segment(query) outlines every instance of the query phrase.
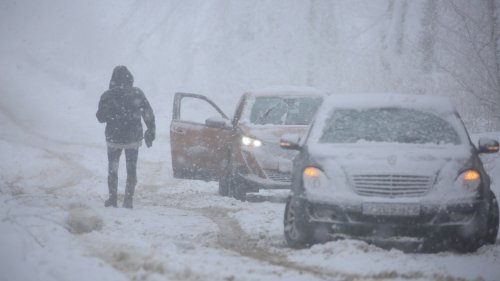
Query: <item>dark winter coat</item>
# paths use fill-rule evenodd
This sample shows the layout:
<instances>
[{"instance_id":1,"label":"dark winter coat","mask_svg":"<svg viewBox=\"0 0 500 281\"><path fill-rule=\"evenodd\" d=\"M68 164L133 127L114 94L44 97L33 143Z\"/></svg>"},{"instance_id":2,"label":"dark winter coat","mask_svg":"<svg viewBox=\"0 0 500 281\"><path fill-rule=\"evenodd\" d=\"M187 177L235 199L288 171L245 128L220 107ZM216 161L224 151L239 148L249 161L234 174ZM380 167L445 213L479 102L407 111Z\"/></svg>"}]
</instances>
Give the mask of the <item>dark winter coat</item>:
<instances>
[{"instance_id":1,"label":"dark winter coat","mask_svg":"<svg viewBox=\"0 0 500 281\"><path fill-rule=\"evenodd\" d=\"M141 89L133 86L133 76L125 66L118 66L114 69L110 83L109 90L103 93L99 102L98 109L96 116L99 122L106 123L105 135L107 143L116 144L123 144L140 143L143 138L143 131L141 117L143 118L148 130L147 134L154 139L155 131L155 119L153 111L149 103Z\"/></svg>"}]
</instances>

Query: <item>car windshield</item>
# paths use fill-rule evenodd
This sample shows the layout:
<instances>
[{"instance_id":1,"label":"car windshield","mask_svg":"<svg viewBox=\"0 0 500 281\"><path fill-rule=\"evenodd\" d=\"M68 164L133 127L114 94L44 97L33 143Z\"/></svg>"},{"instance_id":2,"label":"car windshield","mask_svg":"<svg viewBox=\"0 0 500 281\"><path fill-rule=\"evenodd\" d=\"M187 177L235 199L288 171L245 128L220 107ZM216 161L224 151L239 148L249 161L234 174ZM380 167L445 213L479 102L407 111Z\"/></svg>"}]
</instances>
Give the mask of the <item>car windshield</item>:
<instances>
[{"instance_id":1,"label":"car windshield","mask_svg":"<svg viewBox=\"0 0 500 281\"><path fill-rule=\"evenodd\" d=\"M460 144L460 139L458 134L450 123L438 116L434 114L413 109L403 108L370 108L368 109L337 109L332 111L325 122L319 142L322 143L355 143L360 141L420 144L432 143L435 144Z\"/></svg>"},{"instance_id":2,"label":"car windshield","mask_svg":"<svg viewBox=\"0 0 500 281\"><path fill-rule=\"evenodd\" d=\"M256 97L253 103L250 113L250 123L258 125L265 125L269 124L276 125L309 125L311 122L323 99L319 97Z\"/></svg>"}]
</instances>

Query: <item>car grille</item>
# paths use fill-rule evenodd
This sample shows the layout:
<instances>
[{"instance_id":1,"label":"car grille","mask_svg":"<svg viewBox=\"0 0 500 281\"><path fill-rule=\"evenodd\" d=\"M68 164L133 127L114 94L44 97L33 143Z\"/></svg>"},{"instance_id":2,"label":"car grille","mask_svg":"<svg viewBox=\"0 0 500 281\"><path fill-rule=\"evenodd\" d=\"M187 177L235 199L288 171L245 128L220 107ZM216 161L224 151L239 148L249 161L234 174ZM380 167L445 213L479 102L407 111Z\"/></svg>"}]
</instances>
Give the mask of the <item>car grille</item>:
<instances>
[{"instance_id":1,"label":"car grille","mask_svg":"<svg viewBox=\"0 0 500 281\"><path fill-rule=\"evenodd\" d=\"M382 174L358 174L351 177L355 192L360 195L368 196L391 197L416 197L425 195L432 185L434 180L433 177L418 175L404 175Z\"/></svg>"},{"instance_id":2,"label":"car grille","mask_svg":"<svg viewBox=\"0 0 500 281\"><path fill-rule=\"evenodd\" d=\"M264 171L267 177L272 180L276 181L285 182L291 182L291 174L289 173L282 173L275 170L265 169Z\"/></svg>"}]
</instances>

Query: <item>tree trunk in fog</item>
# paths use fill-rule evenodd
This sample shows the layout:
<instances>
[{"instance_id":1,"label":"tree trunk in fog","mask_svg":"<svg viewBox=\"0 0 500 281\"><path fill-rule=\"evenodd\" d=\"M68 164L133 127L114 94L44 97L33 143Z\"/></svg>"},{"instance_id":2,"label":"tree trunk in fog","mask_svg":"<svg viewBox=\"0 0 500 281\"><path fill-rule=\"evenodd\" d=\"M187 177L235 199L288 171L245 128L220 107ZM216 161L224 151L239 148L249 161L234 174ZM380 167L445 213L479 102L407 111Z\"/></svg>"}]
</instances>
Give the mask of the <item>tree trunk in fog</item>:
<instances>
[{"instance_id":1,"label":"tree trunk in fog","mask_svg":"<svg viewBox=\"0 0 500 281\"><path fill-rule=\"evenodd\" d=\"M490 10L491 14L490 15L492 19L493 27L492 31L492 35L494 46L496 61L496 76L497 80L500 80L500 0L490 0L490 5L491 9Z\"/></svg>"},{"instance_id":2,"label":"tree trunk in fog","mask_svg":"<svg viewBox=\"0 0 500 281\"><path fill-rule=\"evenodd\" d=\"M427 0L424 5L424 12L422 22L423 35L420 42L421 48L423 52L422 65L422 70L424 74L429 74L433 71L434 67L433 65L435 60L435 51L437 27L438 7L437 1L431 0Z\"/></svg>"},{"instance_id":3,"label":"tree trunk in fog","mask_svg":"<svg viewBox=\"0 0 500 281\"><path fill-rule=\"evenodd\" d=\"M500 0L488 0L488 8L489 12L488 16L490 27L489 39L488 42L491 42L491 50L493 54L494 62L495 63L484 65L489 71L490 75L489 79L491 80L489 84L488 98L490 101L490 108L492 108L492 123L496 130L500 130L500 24L499 14L500 10Z\"/></svg>"},{"instance_id":4,"label":"tree trunk in fog","mask_svg":"<svg viewBox=\"0 0 500 281\"><path fill-rule=\"evenodd\" d=\"M316 33L318 29L317 16L317 12L316 10L319 3L315 0L311 0L309 4L308 25L308 36L309 46L306 52L307 57L306 66L307 70L306 75L306 86L315 86L315 81L314 77L315 75L314 71L315 63L315 57L314 53L315 53L314 47L316 44Z\"/></svg>"}]
</instances>

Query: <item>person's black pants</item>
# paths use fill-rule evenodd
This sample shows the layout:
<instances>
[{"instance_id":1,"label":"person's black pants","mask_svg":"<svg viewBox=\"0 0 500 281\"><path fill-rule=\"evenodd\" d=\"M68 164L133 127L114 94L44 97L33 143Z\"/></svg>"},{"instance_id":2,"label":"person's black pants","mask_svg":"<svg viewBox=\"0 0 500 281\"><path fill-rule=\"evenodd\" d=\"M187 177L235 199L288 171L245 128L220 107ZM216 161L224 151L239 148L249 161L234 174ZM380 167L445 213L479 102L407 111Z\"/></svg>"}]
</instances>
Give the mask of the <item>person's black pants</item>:
<instances>
[{"instance_id":1,"label":"person's black pants","mask_svg":"<svg viewBox=\"0 0 500 281\"><path fill-rule=\"evenodd\" d=\"M125 197L131 197L133 196L137 180L136 170L138 157L138 148L131 149L127 149L108 147L107 153L108 155L108 185L110 196L116 198L117 194L118 180L118 174L119 162L122 150L125 150L127 177L125 193Z\"/></svg>"}]
</instances>

